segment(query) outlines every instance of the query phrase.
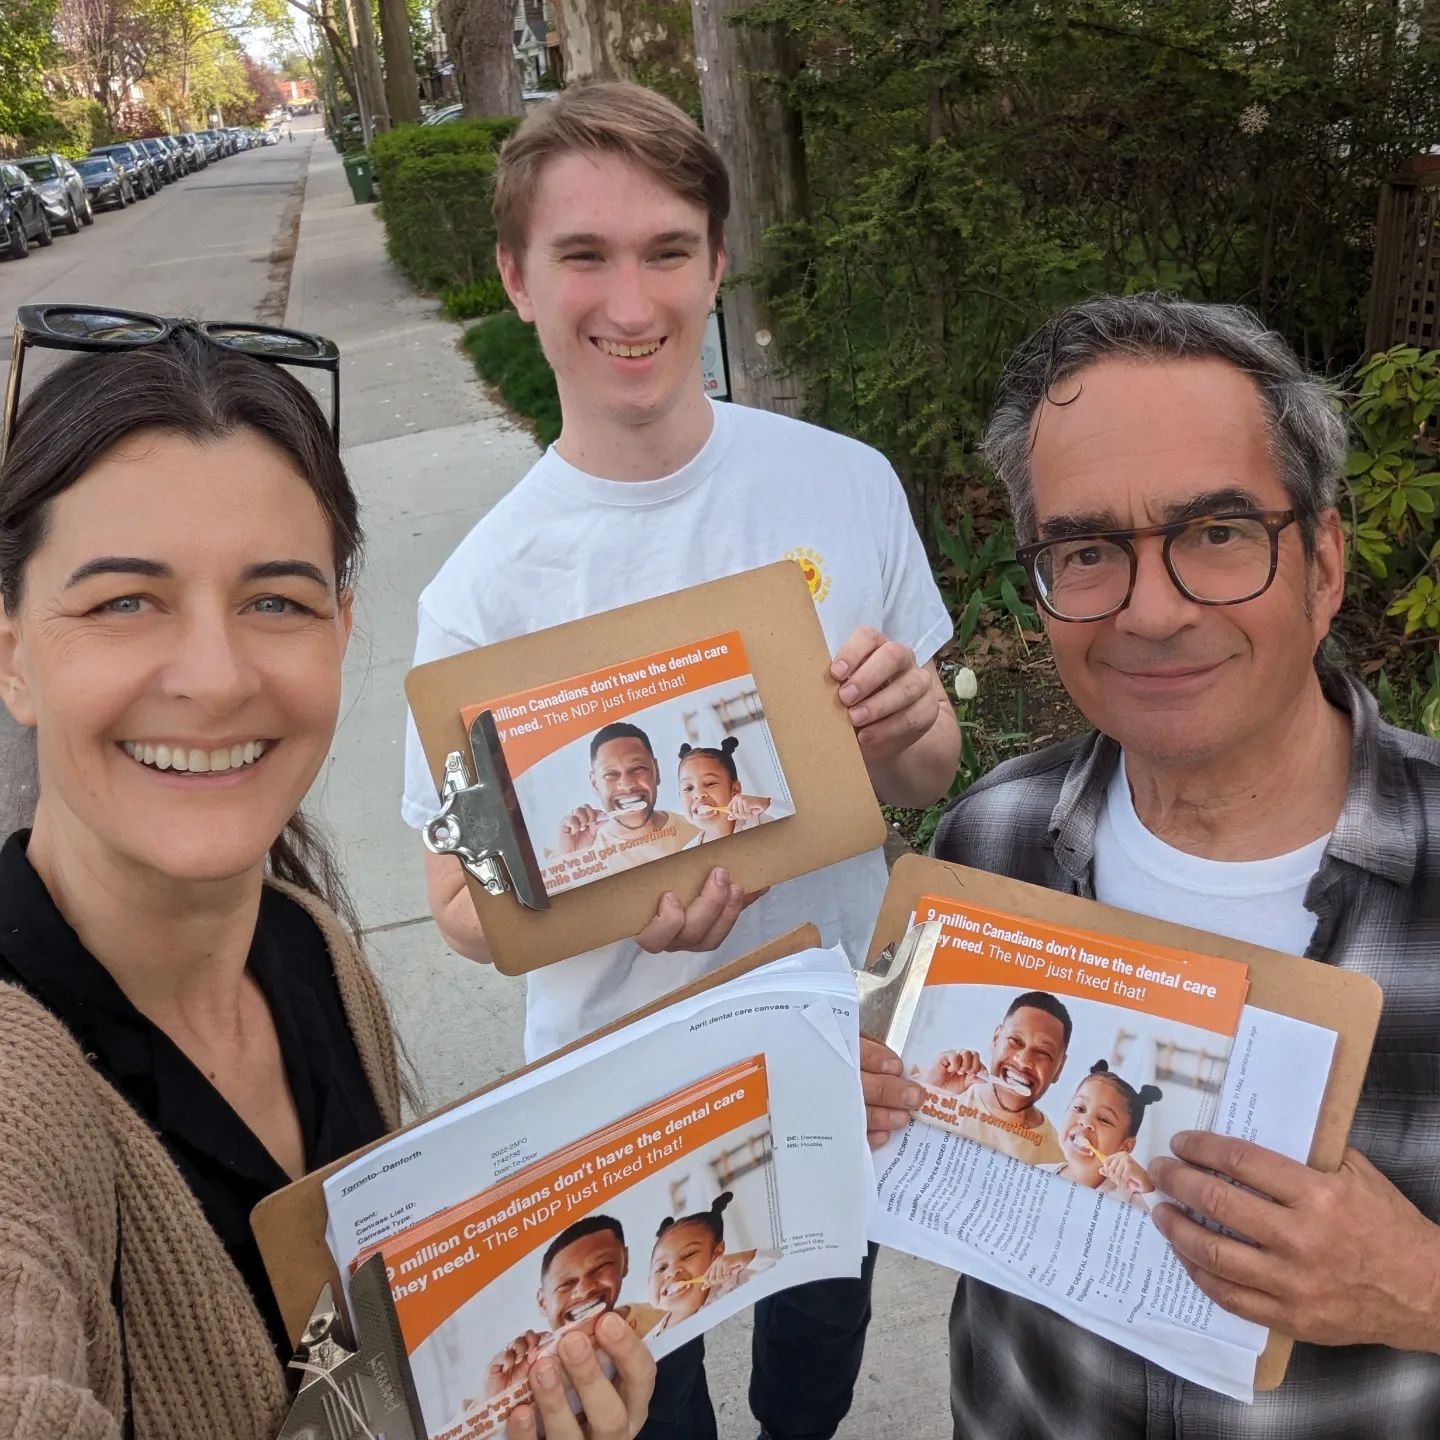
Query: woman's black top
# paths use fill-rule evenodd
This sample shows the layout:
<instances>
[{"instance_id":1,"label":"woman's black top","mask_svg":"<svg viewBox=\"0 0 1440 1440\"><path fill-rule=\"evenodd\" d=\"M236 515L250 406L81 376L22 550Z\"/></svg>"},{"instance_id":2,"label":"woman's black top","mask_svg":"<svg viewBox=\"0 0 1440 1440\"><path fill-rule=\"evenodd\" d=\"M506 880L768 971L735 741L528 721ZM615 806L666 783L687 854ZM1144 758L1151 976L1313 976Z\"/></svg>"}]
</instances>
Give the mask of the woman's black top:
<instances>
[{"instance_id":1,"label":"woman's black top","mask_svg":"<svg viewBox=\"0 0 1440 1440\"><path fill-rule=\"evenodd\" d=\"M247 1284L267 1324L282 1363L293 1353L248 1222L257 1202L289 1183L289 1177L206 1077L162 1031L134 1007L59 912L25 853L29 833L21 830L0 847L0 980L18 984L65 1024L97 1069L120 1091L162 1141ZM268 1001L303 1138L306 1170L314 1170L380 1137L385 1129L347 1023L327 947L316 924L301 906L267 885L247 966Z\"/></svg>"}]
</instances>

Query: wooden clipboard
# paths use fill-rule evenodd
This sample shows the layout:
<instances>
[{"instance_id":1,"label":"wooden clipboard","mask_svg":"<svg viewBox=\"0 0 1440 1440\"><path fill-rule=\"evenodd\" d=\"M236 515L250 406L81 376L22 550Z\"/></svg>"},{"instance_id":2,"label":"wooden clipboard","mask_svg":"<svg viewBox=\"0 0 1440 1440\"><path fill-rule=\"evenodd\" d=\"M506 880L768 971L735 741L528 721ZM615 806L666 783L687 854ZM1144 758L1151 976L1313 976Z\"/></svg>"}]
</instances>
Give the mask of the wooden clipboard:
<instances>
[{"instance_id":1,"label":"wooden clipboard","mask_svg":"<svg viewBox=\"0 0 1440 1440\"><path fill-rule=\"evenodd\" d=\"M265 1198L251 1213L251 1225L291 1342L297 1344L322 1287L329 1281L337 1296L345 1293L325 1240L327 1213L323 1189L324 1179L393 1136L386 1136L308 1175ZM758 948L720 966L699 979L584 1036L551 1055L518 1069L393 1132L400 1135L435 1115L442 1114L557 1057L682 1000L701 993L770 962L821 945L819 929L807 924L796 928Z\"/></svg>"},{"instance_id":2,"label":"wooden clipboard","mask_svg":"<svg viewBox=\"0 0 1440 1440\"><path fill-rule=\"evenodd\" d=\"M636 934L654 917L660 897L669 889L687 901L697 895L712 868L723 865L749 893L875 849L885 842L886 826L872 789L857 740L829 672L830 654L807 581L797 563L782 562L417 667L406 676L405 689L438 790L447 755L468 745L462 707L733 630L743 639L769 727L795 806L795 814L707 846L677 853L553 896L548 911L526 910L509 894L493 897L469 874L466 880L497 969L509 975L521 974Z\"/></svg>"},{"instance_id":3,"label":"wooden clipboard","mask_svg":"<svg viewBox=\"0 0 1440 1440\"><path fill-rule=\"evenodd\" d=\"M904 935L920 898L929 895L971 900L1023 917L1051 921L1237 960L1250 967L1249 1004L1335 1031L1338 1039L1308 1163L1322 1171L1338 1170L1359 1099L1384 1000L1380 986L1370 977L965 867L911 854L895 865L866 962L870 966L882 948ZM1282 1383L1294 1341L1274 1329L1256 1365L1255 1390L1274 1390Z\"/></svg>"}]
</instances>

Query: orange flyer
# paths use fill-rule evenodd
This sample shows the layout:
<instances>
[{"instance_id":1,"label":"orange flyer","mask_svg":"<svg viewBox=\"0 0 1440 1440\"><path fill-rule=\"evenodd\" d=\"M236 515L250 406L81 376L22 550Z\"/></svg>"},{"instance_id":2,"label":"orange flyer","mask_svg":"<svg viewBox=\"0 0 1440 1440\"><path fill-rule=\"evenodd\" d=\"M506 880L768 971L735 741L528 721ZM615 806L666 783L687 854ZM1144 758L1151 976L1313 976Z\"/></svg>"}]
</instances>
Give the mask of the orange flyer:
<instances>
[{"instance_id":1,"label":"orange flyer","mask_svg":"<svg viewBox=\"0 0 1440 1440\"><path fill-rule=\"evenodd\" d=\"M1248 968L1237 962L1014 915L965 901L927 895L917 904L917 921L940 920L943 934L902 1051L907 1071L926 1091L918 1120L997 1150L1122 1203L1146 1208L1155 1190L1144 1165L1154 1156L1168 1154L1170 1137L1181 1128L1210 1129L1248 989Z\"/></svg>"},{"instance_id":2,"label":"orange flyer","mask_svg":"<svg viewBox=\"0 0 1440 1440\"><path fill-rule=\"evenodd\" d=\"M600 1317L613 1310L647 1341L696 1322L712 1296L729 1292L776 1262L781 1244L765 1058L761 1054L718 1071L524 1168L483 1192L395 1235L357 1256L355 1266L376 1252L383 1255L398 1317L433 1440L478 1440L502 1434L509 1411L529 1398L529 1368L571 1329L592 1333ZM709 1193L694 1193L695 1173L710 1176Z\"/></svg>"},{"instance_id":3,"label":"orange flyer","mask_svg":"<svg viewBox=\"0 0 1440 1440\"><path fill-rule=\"evenodd\" d=\"M794 807L740 633L727 632L463 708L462 718L467 727L483 709L493 713L501 745L548 893L554 895L682 850L722 840L794 814Z\"/></svg>"}]
</instances>

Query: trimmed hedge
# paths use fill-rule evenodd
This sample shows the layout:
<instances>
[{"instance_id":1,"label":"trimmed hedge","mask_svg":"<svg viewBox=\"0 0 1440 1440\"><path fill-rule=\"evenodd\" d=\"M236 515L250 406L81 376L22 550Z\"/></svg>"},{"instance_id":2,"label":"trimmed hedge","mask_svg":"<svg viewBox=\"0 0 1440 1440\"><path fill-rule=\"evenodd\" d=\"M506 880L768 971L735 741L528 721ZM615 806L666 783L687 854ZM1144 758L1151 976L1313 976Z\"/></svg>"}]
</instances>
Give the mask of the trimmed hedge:
<instances>
[{"instance_id":1,"label":"trimmed hedge","mask_svg":"<svg viewBox=\"0 0 1440 1440\"><path fill-rule=\"evenodd\" d=\"M453 320L475 319L497 313L507 307L508 299L499 275L489 275L467 286L448 287L441 291L440 298L446 314Z\"/></svg>"},{"instance_id":2,"label":"trimmed hedge","mask_svg":"<svg viewBox=\"0 0 1440 1440\"><path fill-rule=\"evenodd\" d=\"M472 286L494 273L495 236L491 208L497 150L520 123L518 118L500 117L495 119L465 120L434 126L410 125L375 137L371 146L389 254L398 267L420 287L433 291Z\"/></svg>"},{"instance_id":3,"label":"trimmed hedge","mask_svg":"<svg viewBox=\"0 0 1440 1440\"><path fill-rule=\"evenodd\" d=\"M496 386L506 406L529 422L539 444L549 446L561 431L561 410L554 375L544 355L533 327L520 319L513 310L507 310L470 327L462 341L482 377Z\"/></svg>"}]
</instances>

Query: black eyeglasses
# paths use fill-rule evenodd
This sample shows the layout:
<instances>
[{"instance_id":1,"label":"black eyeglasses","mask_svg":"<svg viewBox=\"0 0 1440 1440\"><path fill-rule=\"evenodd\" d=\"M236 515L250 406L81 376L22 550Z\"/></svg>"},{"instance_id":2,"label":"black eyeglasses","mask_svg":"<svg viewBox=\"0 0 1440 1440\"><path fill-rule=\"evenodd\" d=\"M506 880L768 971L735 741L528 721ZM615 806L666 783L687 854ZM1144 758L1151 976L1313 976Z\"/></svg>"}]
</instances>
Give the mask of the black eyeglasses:
<instances>
[{"instance_id":1,"label":"black eyeglasses","mask_svg":"<svg viewBox=\"0 0 1440 1440\"><path fill-rule=\"evenodd\" d=\"M188 330L218 346L263 361L329 371L331 378L331 428L335 443L339 445L339 350L331 340L305 332L245 322L203 321L162 317L112 308L74 304L23 305L17 309L11 365L0 432L0 464L12 438L17 417L24 354L29 347L84 352L121 352L162 342L180 330Z\"/></svg>"},{"instance_id":2,"label":"black eyeglasses","mask_svg":"<svg viewBox=\"0 0 1440 1440\"><path fill-rule=\"evenodd\" d=\"M1057 620L1080 623L1104 620L1129 606L1139 566L1134 541L1163 536L1162 559L1170 579L1183 596L1197 604L1216 606L1239 604L1257 597L1270 587L1277 570L1279 534L1297 519L1294 511L1235 510L1145 528L1111 531L1038 542L1017 548L1016 557L1027 570L1042 608Z\"/></svg>"}]
</instances>

